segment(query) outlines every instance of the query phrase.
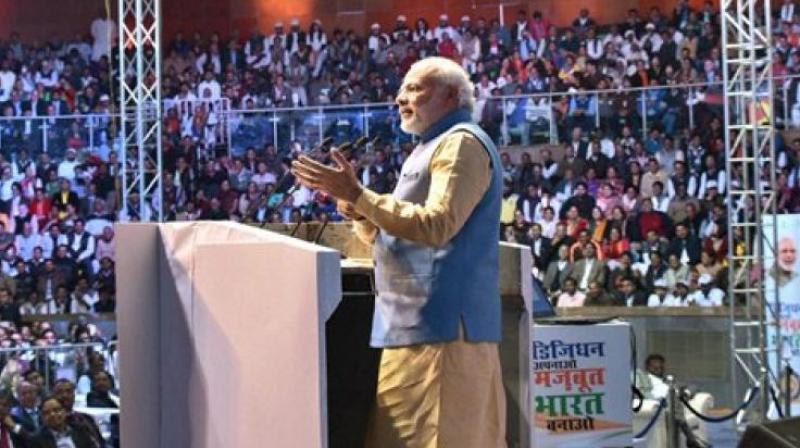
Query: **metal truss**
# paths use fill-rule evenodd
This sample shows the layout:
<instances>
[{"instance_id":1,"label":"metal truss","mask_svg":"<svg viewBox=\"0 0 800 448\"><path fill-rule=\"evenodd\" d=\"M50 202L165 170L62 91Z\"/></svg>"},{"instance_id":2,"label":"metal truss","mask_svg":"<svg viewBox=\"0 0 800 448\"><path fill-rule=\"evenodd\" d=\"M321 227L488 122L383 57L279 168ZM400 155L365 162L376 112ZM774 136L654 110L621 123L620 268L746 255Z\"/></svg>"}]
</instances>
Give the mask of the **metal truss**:
<instances>
[{"instance_id":1,"label":"metal truss","mask_svg":"<svg viewBox=\"0 0 800 448\"><path fill-rule=\"evenodd\" d=\"M732 384L734 397L741 397L747 386L760 385L759 405L754 414L759 421L765 419L769 408L769 387L777 382L777 374L782 364L777 348L767 346L768 326L775 325L775 332L781 331L776 324L778 311L768 306L762 278L766 261L776 258L774 248L766 245L763 236L771 235L774 242L777 231L776 218L775 164L771 33L770 0L721 0L724 97L727 202L730 228L728 234L729 260L728 276L731 325L730 336L732 355ZM756 213L739 218L737 210L750 201L754 204ZM770 166L768 179L762 179L762 169L766 163ZM743 249L737 247L738 241L744 241ZM741 232L742 239L734 237L737 232ZM761 272L760 278L751 274Z\"/></svg>"},{"instance_id":2,"label":"metal truss","mask_svg":"<svg viewBox=\"0 0 800 448\"><path fill-rule=\"evenodd\" d=\"M120 113L121 117L120 132L122 143L121 159L122 165L122 202L123 216L130 220L163 221L161 135L161 13L161 0L118 0Z\"/></svg>"}]
</instances>

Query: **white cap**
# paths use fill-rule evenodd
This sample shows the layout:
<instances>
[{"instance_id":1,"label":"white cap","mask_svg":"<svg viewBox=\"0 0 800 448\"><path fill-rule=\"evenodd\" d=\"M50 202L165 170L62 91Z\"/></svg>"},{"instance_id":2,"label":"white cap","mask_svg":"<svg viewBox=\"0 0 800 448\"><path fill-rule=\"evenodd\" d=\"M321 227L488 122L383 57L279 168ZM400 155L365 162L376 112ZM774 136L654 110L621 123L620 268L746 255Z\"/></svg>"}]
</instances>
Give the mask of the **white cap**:
<instances>
[{"instance_id":1,"label":"white cap","mask_svg":"<svg viewBox=\"0 0 800 448\"><path fill-rule=\"evenodd\" d=\"M314 23L320 26L322 25L322 23L320 19L316 18L317 19L314 19L313 23Z\"/></svg>"},{"instance_id":2,"label":"white cap","mask_svg":"<svg viewBox=\"0 0 800 448\"><path fill-rule=\"evenodd\" d=\"M397 17L397 21L400 22L406 22L407 20L406 16L404 15L398 15Z\"/></svg>"},{"instance_id":3,"label":"white cap","mask_svg":"<svg viewBox=\"0 0 800 448\"><path fill-rule=\"evenodd\" d=\"M282 21L279 21L274 24L275 29L276 28L280 28L278 27L282 28L284 25Z\"/></svg>"},{"instance_id":4,"label":"white cap","mask_svg":"<svg viewBox=\"0 0 800 448\"><path fill-rule=\"evenodd\" d=\"M448 15L446 14L441 14L439 18L439 20L442 20L447 21L448 19Z\"/></svg>"},{"instance_id":5,"label":"white cap","mask_svg":"<svg viewBox=\"0 0 800 448\"><path fill-rule=\"evenodd\" d=\"M645 29L650 30L655 30L656 26L651 22L646 24Z\"/></svg>"},{"instance_id":6,"label":"white cap","mask_svg":"<svg viewBox=\"0 0 800 448\"><path fill-rule=\"evenodd\" d=\"M712 277L708 274L703 274L699 277L699 281L698 279L700 285L707 285L711 284L712 280Z\"/></svg>"},{"instance_id":7,"label":"white cap","mask_svg":"<svg viewBox=\"0 0 800 448\"><path fill-rule=\"evenodd\" d=\"M708 180L706 184L706 188L712 188L717 189L718 187L717 182L714 180Z\"/></svg>"},{"instance_id":8,"label":"white cap","mask_svg":"<svg viewBox=\"0 0 800 448\"><path fill-rule=\"evenodd\" d=\"M380 24L376 23L374 23L371 25L371 29L380 29Z\"/></svg>"},{"instance_id":9,"label":"white cap","mask_svg":"<svg viewBox=\"0 0 800 448\"><path fill-rule=\"evenodd\" d=\"M469 16L468 15L464 15L463 17L462 15L461 21L464 22L469 22L471 20Z\"/></svg>"},{"instance_id":10,"label":"white cap","mask_svg":"<svg viewBox=\"0 0 800 448\"><path fill-rule=\"evenodd\" d=\"M110 101L110 99L109 95L105 94L102 94L99 98L100 101Z\"/></svg>"},{"instance_id":11,"label":"white cap","mask_svg":"<svg viewBox=\"0 0 800 448\"><path fill-rule=\"evenodd\" d=\"M294 26L299 26L300 22L299 19L295 18L294 17L291 21L291 25Z\"/></svg>"},{"instance_id":12,"label":"white cap","mask_svg":"<svg viewBox=\"0 0 800 448\"><path fill-rule=\"evenodd\" d=\"M628 30L624 33L624 37L635 36L635 32L632 30Z\"/></svg>"},{"instance_id":13,"label":"white cap","mask_svg":"<svg viewBox=\"0 0 800 448\"><path fill-rule=\"evenodd\" d=\"M77 153L76 149L71 147L70 147L68 148L67 148L66 152L69 153Z\"/></svg>"},{"instance_id":14,"label":"white cap","mask_svg":"<svg viewBox=\"0 0 800 448\"><path fill-rule=\"evenodd\" d=\"M653 282L655 288L667 288L667 283L665 279L661 278L658 279Z\"/></svg>"}]
</instances>

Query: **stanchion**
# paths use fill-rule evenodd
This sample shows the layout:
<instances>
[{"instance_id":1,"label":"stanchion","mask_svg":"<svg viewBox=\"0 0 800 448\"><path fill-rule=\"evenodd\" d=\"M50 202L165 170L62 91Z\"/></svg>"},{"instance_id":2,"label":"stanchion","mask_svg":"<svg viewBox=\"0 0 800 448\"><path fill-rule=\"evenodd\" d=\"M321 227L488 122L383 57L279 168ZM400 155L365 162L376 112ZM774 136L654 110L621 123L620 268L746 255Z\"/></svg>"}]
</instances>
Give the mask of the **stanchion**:
<instances>
[{"instance_id":1,"label":"stanchion","mask_svg":"<svg viewBox=\"0 0 800 448\"><path fill-rule=\"evenodd\" d=\"M786 374L785 372L784 406L784 411L783 413L786 418L791 417L792 388L791 385L794 372L788 360L786 360L785 363L786 367L785 368Z\"/></svg>"},{"instance_id":2,"label":"stanchion","mask_svg":"<svg viewBox=\"0 0 800 448\"><path fill-rule=\"evenodd\" d=\"M678 402L677 393L675 385L675 378L671 375L667 375L665 379L668 387L667 402L666 430L667 434L667 448L679 448L679 432L677 411L678 407Z\"/></svg>"}]
</instances>

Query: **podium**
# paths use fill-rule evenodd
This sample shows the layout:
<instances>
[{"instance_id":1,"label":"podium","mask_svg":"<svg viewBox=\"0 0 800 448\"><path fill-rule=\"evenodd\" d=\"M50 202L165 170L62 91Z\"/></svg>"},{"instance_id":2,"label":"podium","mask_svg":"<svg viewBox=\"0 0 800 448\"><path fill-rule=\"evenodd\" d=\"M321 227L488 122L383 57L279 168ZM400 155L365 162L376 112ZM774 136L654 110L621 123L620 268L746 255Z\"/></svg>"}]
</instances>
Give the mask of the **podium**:
<instances>
[{"instance_id":1,"label":"podium","mask_svg":"<svg viewBox=\"0 0 800 448\"><path fill-rule=\"evenodd\" d=\"M374 398L380 352L368 346L374 297L370 249L356 240L347 224L274 225L266 229L228 222L196 222L160 224L118 224L117 231L118 328L120 333L121 427L122 446L164 448L359 447ZM508 446L529 446L528 358L529 354L530 258L528 247L502 244L501 249L501 294L503 301L503 341L500 348L508 406Z\"/></svg>"}]
</instances>

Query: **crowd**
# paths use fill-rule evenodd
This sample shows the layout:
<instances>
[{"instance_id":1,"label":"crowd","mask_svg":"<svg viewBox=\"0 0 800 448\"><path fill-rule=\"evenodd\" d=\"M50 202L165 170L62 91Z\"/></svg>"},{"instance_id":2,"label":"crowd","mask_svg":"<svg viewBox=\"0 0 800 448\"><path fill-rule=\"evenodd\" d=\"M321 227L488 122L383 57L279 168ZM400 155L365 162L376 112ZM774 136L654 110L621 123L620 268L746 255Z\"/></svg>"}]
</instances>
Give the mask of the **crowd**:
<instances>
[{"instance_id":1,"label":"crowd","mask_svg":"<svg viewBox=\"0 0 800 448\"><path fill-rule=\"evenodd\" d=\"M585 304L670 305L722 305L730 222L753 213L753 203L725 204L726 182L723 127L718 101L721 72L718 15L709 2L697 11L681 0L673 12L631 10L621 23L598 24L584 8L569 27L557 28L539 13L521 12L505 27L495 19L441 16L435 25L398 15L395 25L373 24L367 36L336 29L328 33L319 20L303 30L297 20L276 24L271 33L175 35L168 43L163 64L162 96L165 100L163 138L164 196L140 211L135 191L127 204L120 202L117 124L115 117L116 50L112 41L97 43L112 24L100 19L91 27L95 36L29 46L15 33L0 43L0 275L0 315L19 326L25 314L98 313L114 311L114 220L150 220L159 209L168 220L225 219L258 223L337 218L333 202L323 193L296 187L287 168L291 158L310 144L298 137L274 139L271 133L285 122L254 129L245 112L260 108L391 102L405 71L416 60L434 54L457 59L471 75L476 86L476 118L497 142L530 144L541 130L539 108L552 112L545 130L558 144L518 156L503 155L506 185L501 238L529 244L535 256L536 276L559 306ZM366 123L382 141L352 154L361 182L380 193L392 191L401 164L415 143L399 131L395 115L389 107ZM777 171L780 212L800 210L800 140L784 141L778 136L778 165L756 173L766 182L772 169ZM797 48L800 23L789 0L776 13L775 73L788 75L800 71ZM322 132L341 142L362 134L364 124L334 113ZM252 134L258 142L230 155L221 123L237 135ZM547 104L529 96L500 100L504 95L559 93ZM690 97L681 85L699 82L701 95ZM737 247L749 243L737 232L731 239ZM642 95L631 93L632 87L654 87ZM746 173L729 173L735 183Z\"/></svg>"}]
</instances>

